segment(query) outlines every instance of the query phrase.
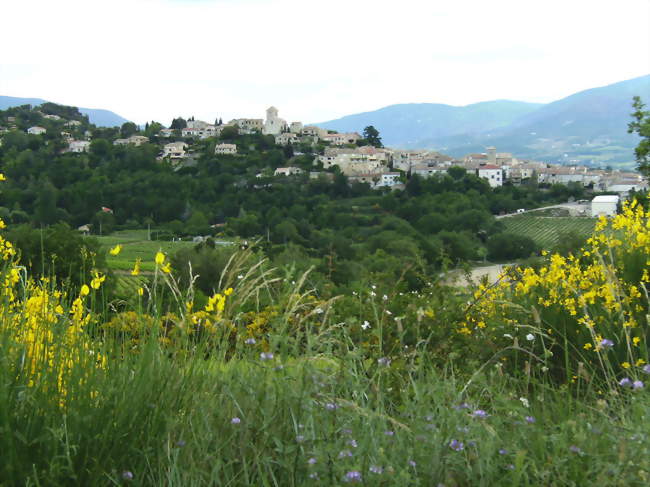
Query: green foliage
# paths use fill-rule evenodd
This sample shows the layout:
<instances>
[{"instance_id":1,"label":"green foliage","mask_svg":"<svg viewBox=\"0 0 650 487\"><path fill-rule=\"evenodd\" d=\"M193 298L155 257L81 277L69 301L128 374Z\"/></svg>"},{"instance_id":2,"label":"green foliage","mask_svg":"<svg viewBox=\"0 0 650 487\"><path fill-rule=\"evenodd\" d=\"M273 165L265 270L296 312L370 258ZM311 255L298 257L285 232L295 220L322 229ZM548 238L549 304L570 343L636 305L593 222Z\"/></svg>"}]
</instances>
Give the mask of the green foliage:
<instances>
[{"instance_id":1,"label":"green foliage","mask_svg":"<svg viewBox=\"0 0 650 487\"><path fill-rule=\"evenodd\" d=\"M641 138L635 150L636 159L638 170L647 177L650 177L650 111L644 110L645 105L639 96L635 96L633 100L633 107L635 110L632 115L633 121L628 124L628 132L638 134Z\"/></svg>"},{"instance_id":2,"label":"green foliage","mask_svg":"<svg viewBox=\"0 0 650 487\"><path fill-rule=\"evenodd\" d=\"M488 259L496 261L503 261L524 258L528 257L537 252L538 248L534 241L528 237L520 235L504 233L500 233L490 237L487 242Z\"/></svg>"},{"instance_id":3,"label":"green foliage","mask_svg":"<svg viewBox=\"0 0 650 487\"><path fill-rule=\"evenodd\" d=\"M363 136L369 145L376 147L383 147L383 146L379 132L374 126L371 125L364 128L363 132Z\"/></svg>"},{"instance_id":4,"label":"green foliage","mask_svg":"<svg viewBox=\"0 0 650 487\"><path fill-rule=\"evenodd\" d=\"M91 238L85 238L65 224L60 223L41 229L35 229L27 225L12 226L4 232L4 238L13 243L20 255L20 262L32 276L54 277L60 282L67 282L75 288L82 284L90 282L93 268L103 272L107 271L105 251L101 249L98 241Z\"/></svg>"}]
</instances>

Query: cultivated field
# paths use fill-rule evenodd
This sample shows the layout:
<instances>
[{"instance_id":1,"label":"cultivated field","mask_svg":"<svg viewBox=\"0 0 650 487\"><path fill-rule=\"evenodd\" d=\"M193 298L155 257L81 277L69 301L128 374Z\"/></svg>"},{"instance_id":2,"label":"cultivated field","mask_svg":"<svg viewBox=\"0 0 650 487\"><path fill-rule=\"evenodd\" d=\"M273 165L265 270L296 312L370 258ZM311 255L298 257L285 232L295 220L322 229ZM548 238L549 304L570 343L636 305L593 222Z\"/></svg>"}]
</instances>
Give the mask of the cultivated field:
<instances>
[{"instance_id":1,"label":"cultivated field","mask_svg":"<svg viewBox=\"0 0 650 487\"><path fill-rule=\"evenodd\" d=\"M192 247L197 244L187 241L163 241L147 240L147 230L133 230L117 232L109 236L96 237L102 245L107 250L118 244L123 245L122 251L117 256L107 255L107 262L110 268L117 271L125 271L133 269L134 263L138 258L142 260L140 268L144 272L153 272L155 266L154 259L156 252L160 250L169 255L174 253L181 248Z\"/></svg>"},{"instance_id":2,"label":"cultivated field","mask_svg":"<svg viewBox=\"0 0 650 487\"><path fill-rule=\"evenodd\" d=\"M544 249L549 249L557 244L561 235L573 232L586 237L592 233L597 220L593 218L579 217L542 217L526 215L522 215L503 219L502 222L505 226L508 232L529 237Z\"/></svg>"}]
</instances>

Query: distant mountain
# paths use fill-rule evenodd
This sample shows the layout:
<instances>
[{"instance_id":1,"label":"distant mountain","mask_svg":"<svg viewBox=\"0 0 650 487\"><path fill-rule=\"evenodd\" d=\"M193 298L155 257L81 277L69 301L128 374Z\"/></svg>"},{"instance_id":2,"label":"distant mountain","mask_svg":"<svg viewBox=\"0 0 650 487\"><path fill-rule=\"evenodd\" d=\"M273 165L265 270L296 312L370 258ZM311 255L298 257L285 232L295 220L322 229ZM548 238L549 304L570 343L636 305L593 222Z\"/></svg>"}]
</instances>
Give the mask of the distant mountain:
<instances>
[{"instance_id":1,"label":"distant mountain","mask_svg":"<svg viewBox=\"0 0 650 487\"><path fill-rule=\"evenodd\" d=\"M105 127L120 126L128 120L108 110L100 109L79 108L80 112L85 115L88 115L90 123L99 126ZM48 101L38 98L22 98L16 97L0 96L0 110L4 110L11 107L28 104L33 106L37 106Z\"/></svg>"},{"instance_id":2,"label":"distant mountain","mask_svg":"<svg viewBox=\"0 0 650 487\"><path fill-rule=\"evenodd\" d=\"M627 125L630 120L632 97L639 94L648 104L650 100L650 74L603 87L586 90L548 104L541 105L504 101L487 102L460 107L433 104L393 105L376 111L349 116L318 125L336 130L348 131L352 130L361 131L366 125L374 125L379 131L386 145L407 148L430 148L456 156L474 152L484 152L486 146L494 145L499 152L511 152L519 157L537 159L553 162L574 162L619 165L633 165L633 149L638 142L638 136L627 133ZM422 115L425 111L431 115L427 119Z\"/></svg>"},{"instance_id":3,"label":"distant mountain","mask_svg":"<svg viewBox=\"0 0 650 487\"><path fill-rule=\"evenodd\" d=\"M321 127L341 132L356 131L360 133L367 125L373 125L379 130L385 145L398 146L417 145L422 139L444 137L468 133L474 133L506 127L521 117L533 112L543 105L539 104L505 100L500 100L473 104L462 107L429 103L392 105L375 111L346 116L339 119L316 124Z\"/></svg>"}]
</instances>

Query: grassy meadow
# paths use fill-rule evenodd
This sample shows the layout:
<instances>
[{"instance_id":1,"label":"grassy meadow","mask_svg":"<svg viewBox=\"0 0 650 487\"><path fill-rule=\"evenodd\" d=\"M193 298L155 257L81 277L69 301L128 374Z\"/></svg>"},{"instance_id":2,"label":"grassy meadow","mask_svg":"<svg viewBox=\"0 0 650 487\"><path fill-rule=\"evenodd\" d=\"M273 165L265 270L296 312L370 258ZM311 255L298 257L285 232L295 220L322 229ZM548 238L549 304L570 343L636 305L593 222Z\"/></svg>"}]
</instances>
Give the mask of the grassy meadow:
<instances>
[{"instance_id":1,"label":"grassy meadow","mask_svg":"<svg viewBox=\"0 0 650 487\"><path fill-rule=\"evenodd\" d=\"M577 258L548 255L545 268L512 270L495 284L460 290L435 281L418 290L369 283L345 295L328 298L306 285L309 275L272 267L250 247L233 253L206 304L195 304L193 287L180 287L168 260L177 243L148 242L140 232L101 238L105 246L123 245L109 261L114 269L132 270L136 258L151 264L148 272L115 276L121 294L132 295L126 304L103 293L108 278L98 273L74 295L47 279L33 280L20 269L10 242L2 241L0 360L0 485L285 486L321 485L416 486L584 486L641 486L650 484L650 403L645 382L650 374L648 351L648 294L650 259L650 213L629 206L622 216L598 222L593 236Z\"/></svg>"}]
</instances>

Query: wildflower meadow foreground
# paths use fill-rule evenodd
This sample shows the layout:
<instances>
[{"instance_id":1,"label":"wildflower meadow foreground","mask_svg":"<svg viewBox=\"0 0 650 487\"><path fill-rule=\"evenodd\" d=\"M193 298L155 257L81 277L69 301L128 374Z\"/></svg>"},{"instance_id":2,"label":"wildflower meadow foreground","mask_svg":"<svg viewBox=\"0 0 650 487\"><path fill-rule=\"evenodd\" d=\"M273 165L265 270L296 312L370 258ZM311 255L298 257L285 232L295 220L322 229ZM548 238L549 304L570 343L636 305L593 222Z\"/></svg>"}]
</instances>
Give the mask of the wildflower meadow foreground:
<instances>
[{"instance_id":1,"label":"wildflower meadow foreground","mask_svg":"<svg viewBox=\"0 0 650 487\"><path fill-rule=\"evenodd\" d=\"M151 256L156 271L126 300L113 300L106 289L111 277L94 270L91 281L76 289L47 278L35 279L27 275L10 241L0 240L2 264L0 359L0 485L233 485L285 486L358 484L376 486L561 485L638 486L650 484L650 359L648 355L648 294L650 259L650 214L634 202L617 217L601 221L586 247L576 256L547 255L539 268L512 268L493 285L482 284L469 292L433 282L421 290L380 289L373 284L327 300L307 285L308 276L272 268L248 246L233 254L210 296L197 296L192 285L180 286L169 256L161 252ZM139 276L141 261L134 261L131 275Z\"/></svg>"}]
</instances>

